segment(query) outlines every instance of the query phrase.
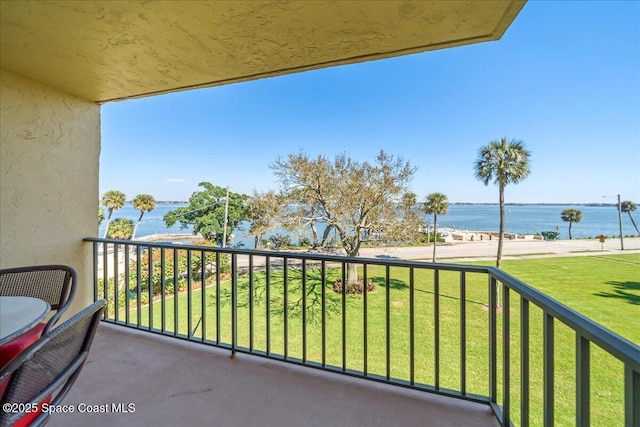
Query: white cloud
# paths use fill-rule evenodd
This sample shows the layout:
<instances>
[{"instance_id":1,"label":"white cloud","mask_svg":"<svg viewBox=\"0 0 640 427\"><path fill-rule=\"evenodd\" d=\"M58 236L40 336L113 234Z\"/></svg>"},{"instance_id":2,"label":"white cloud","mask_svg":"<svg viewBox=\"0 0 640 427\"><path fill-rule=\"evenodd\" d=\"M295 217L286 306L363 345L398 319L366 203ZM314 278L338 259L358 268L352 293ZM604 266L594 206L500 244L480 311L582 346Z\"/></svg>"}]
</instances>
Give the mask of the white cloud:
<instances>
[{"instance_id":1,"label":"white cloud","mask_svg":"<svg viewBox=\"0 0 640 427\"><path fill-rule=\"evenodd\" d=\"M166 178L166 181L169 182L173 182L182 183L186 182L186 180L181 178Z\"/></svg>"}]
</instances>

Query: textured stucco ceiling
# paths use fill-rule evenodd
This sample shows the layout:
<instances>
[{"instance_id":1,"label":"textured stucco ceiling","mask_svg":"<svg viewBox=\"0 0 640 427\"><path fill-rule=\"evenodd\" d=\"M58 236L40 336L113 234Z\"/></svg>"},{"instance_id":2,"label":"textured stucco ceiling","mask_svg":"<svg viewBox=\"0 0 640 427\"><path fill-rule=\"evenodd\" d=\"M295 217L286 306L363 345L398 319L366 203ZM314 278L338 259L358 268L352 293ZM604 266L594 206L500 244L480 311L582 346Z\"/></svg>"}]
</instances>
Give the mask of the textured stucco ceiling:
<instances>
[{"instance_id":1,"label":"textured stucco ceiling","mask_svg":"<svg viewBox=\"0 0 640 427\"><path fill-rule=\"evenodd\" d=\"M197 87L217 85L348 63L358 62L472 43L499 39L524 5L525 0L392 1L27 1L1 0L0 56L2 68L90 100L101 102Z\"/></svg>"}]
</instances>

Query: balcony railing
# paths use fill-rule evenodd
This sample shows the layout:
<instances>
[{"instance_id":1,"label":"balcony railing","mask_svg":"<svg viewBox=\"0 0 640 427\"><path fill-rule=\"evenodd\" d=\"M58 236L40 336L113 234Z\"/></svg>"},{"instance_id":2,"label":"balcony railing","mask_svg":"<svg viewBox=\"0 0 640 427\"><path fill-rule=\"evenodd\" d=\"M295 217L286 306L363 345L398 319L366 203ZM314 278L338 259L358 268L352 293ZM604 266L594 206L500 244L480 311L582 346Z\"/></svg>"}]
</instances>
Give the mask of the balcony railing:
<instances>
[{"instance_id":1,"label":"balcony railing","mask_svg":"<svg viewBox=\"0 0 640 427\"><path fill-rule=\"evenodd\" d=\"M491 405L501 425L613 425L640 426L640 347L608 330L497 268L483 266L414 262L385 258L368 259L286 252L244 250L86 238L93 244L95 297L109 301L105 321L219 347L310 367ZM355 268L363 286L371 283L376 289L354 296L342 285Z\"/></svg>"}]
</instances>

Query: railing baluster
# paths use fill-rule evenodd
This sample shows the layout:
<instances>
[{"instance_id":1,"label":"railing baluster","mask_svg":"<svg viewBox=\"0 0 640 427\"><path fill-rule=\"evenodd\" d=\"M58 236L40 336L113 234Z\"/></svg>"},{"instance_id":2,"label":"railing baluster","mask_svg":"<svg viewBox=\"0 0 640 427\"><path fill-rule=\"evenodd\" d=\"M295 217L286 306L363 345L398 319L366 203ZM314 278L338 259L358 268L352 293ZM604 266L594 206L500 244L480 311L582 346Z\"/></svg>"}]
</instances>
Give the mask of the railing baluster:
<instances>
[{"instance_id":1,"label":"railing baluster","mask_svg":"<svg viewBox=\"0 0 640 427\"><path fill-rule=\"evenodd\" d=\"M149 322L148 329L151 330L153 329L153 298L154 294L153 283L153 248L149 247L148 272L148 306Z\"/></svg>"},{"instance_id":2,"label":"railing baluster","mask_svg":"<svg viewBox=\"0 0 640 427\"><path fill-rule=\"evenodd\" d=\"M249 348L252 353L254 349L254 262L253 255L249 255L249 319Z\"/></svg>"},{"instance_id":3,"label":"railing baluster","mask_svg":"<svg viewBox=\"0 0 640 427\"><path fill-rule=\"evenodd\" d=\"M629 364L625 364L624 373L625 378L624 383L625 407L625 427L636 427L640 426L640 371L636 370Z\"/></svg>"},{"instance_id":4,"label":"railing baluster","mask_svg":"<svg viewBox=\"0 0 640 427\"><path fill-rule=\"evenodd\" d=\"M391 333L390 310L390 269L389 265L385 265L385 285L386 289L385 298L386 322L386 376L387 382L391 377Z\"/></svg>"},{"instance_id":5,"label":"railing baluster","mask_svg":"<svg viewBox=\"0 0 640 427\"><path fill-rule=\"evenodd\" d=\"M270 316L271 318L270 309L270 285L271 279L270 266L271 262L270 255L266 257L265 273L266 299L265 303L266 317L266 353L268 356L271 352L271 327Z\"/></svg>"},{"instance_id":6,"label":"railing baluster","mask_svg":"<svg viewBox=\"0 0 640 427\"><path fill-rule=\"evenodd\" d=\"M99 298L99 294L98 283L99 279L98 274L98 267L99 263L98 259L99 251L99 242L92 242L93 250L93 285L94 283L93 289L93 293L94 301L97 301ZM106 318L107 312L109 310L103 310L103 319ZM104 295L104 290L103 293Z\"/></svg>"},{"instance_id":7,"label":"railing baluster","mask_svg":"<svg viewBox=\"0 0 640 427\"><path fill-rule=\"evenodd\" d=\"M206 288L207 288L206 284L207 274L206 270L207 266L207 257L209 253L202 250L201 253L201 315L200 319L201 335L201 340L203 343L206 339Z\"/></svg>"},{"instance_id":8,"label":"railing baluster","mask_svg":"<svg viewBox=\"0 0 640 427\"><path fill-rule=\"evenodd\" d=\"M117 323L119 319L119 261L119 244L114 244L114 273L113 277L114 289L114 319Z\"/></svg>"},{"instance_id":9,"label":"railing baluster","mask_svg":"<svg viewBox=\"0 0 640 427\"><path fill-rule=\"evenodd\" d=\"M137 295L136 304L137 311L136 314L137 327L141 327L141 298L142 294L141 281L142 268L141 267L141 249L139 245L136 254L136 288Z\"/></svg>"},{"instance_id":10,"label":"railing baluster","mask_svg":"<svg viewBox=\"0 0 640 427\"><path fill-rule=\"evenodd\" d=\"M466 276L463 270L460 274L460 391L462 395L466 395L466 374L467 370L466 349Z\"/></svg>"},{"instance_id":11,"label":"railing baluster","mask_svg":"<svg viewBox=\"0 0 640 427\"><path fill-rule=\"evenodd\" d=\"M530 412L529 408L530 398L530 367L529 351L530 347L529 332L530 327L529 312L529 301L523 297L520 298L520 321L521 335L520 339L521 345L521 370L520 374L521 396L521 427L528 427L529 425Z\"/></svg>"},{"instance_id":12,"label":"railing baluster","mask_svg":"<svg viewBox=\"0 0 640 427\"><path fill-rule=\"evenodd\" d=\"M578 333L576 333L576 425L579 427L590 425L590 346L589 341Z\"/></svg>"},{"instance_id":13,"label":"railing baluster","mask_svg":"<svg viewBox=\"0 0 640 427\"><path fill-rule=\"evenodd\" d=\"M130 262L129 257L131 248L129 244L125 244L124 263L125 272L124 273L125 277L124 277L125 309L125 324L129 325L130 321L130 298L129 294L130 282Z\"/></svg>"},{"instance_id":14,"label":"railing baluster","mask_svg":"<svg viewBox=\"0 0 640 427\"><path fill-rule=\"evenodd\" d=\"M409 312L410 324L409 326L410 330L410 352L409 356L410 368L410 382L411 386L415 386L415 301L414 296L415 292L414 269L412 266L409 270L409 304L410 314Z\"/></svg>"},{"instance_id":15,"label":"railing baluster","mask_svg":"<svg viewBox=\"0 0 640 427\"><path fill-rule=\"evenodd\" d=\"M192 272L191 268L192 264L192 250L188 248L187 253L187 314L187 330L188 338L192 338Z\"/></svg>"},{"instance_id":16,"label":"railing baluster","mask_svg":"<svg viewBox=\"0 0 640 427\"><path fill-rule=\"evenodd\" d=\"M238 303L237 292L237 254L233 253L231 256L231 282L232 316L231 320L232 336L232 341L231 345L232 357L234 357L236 351L238 336L238 316L237 307Z\"/></svg>"},{"instance_id":17,"label":"railing baluster","mask_svg":"<svg viewBox=\"0 0 640 427\"><path fill-rule=\"evenodd\" d=\"M510 417L510 353L510 300L509 289L504 283L503 285L503 349L503 425L509 426L511 422Z\"/></svg>"},{"instance_id":18,"label":"railing baluster","mask_svg":"<svg viewBox=\"0 0 640 427\"><path fill-rule=\"evenodd\" d=\"M179 324L178 320L179 312L179 265L178 261L179 255L179 250L173 248L173 272L174 270L173 279L173 290L174 312L174 328L173 335L176 336L178 335Z\"/></svg>"},{"instance_id":19,"label":"railing baluster","mask_svg":"<svg viewBox=\"0 0 640 427\"><path fill-rule=\"evenodd\" d=\"M498 289L497 286L497 280L493 277L489 276L489 287L488 291L489 295L489 397L491 402L497 403L497 301L496 294Z\"/></svg>"},{"instance_id":20,"label":"railing baluster","mask_svg":"<svg viewBox=\"0 0 640 427\"><path fill-rule=\"evenodd\" d=\"M221 259L220 252L216 252L216 276L215 274L216 282L216 336L216 343L220 345L221 337L221 315L220 311L221 307L220 296L221 278L220 273L221 268L220 257Z\"/></svg>"},{"instance_id":21,"label":"railing baluster","mask_svg":"<svg viewBox=\"0 0 640 427\"><path fill-rule=\"evenodd\" d=\"M302 362L305 363L307 362L307 302L307 276L306 259L302 259L302 267L301 265L302 275L301 279L302 283L302 326L301 324L302 332Z\"/></svg>"},{"instance_id":22,"label":"railing baluster","mask_svg":"<svg viewBox=\"0 0 640 427\"><path fill-rule=\"evenodd\" d=\"M288 359L288 262L288 258L284 256L283 261L283 306L283 313L284 317L283 322L284 326L283 331L284 335L283 340L284 360Z\"/></svg>"},{"instance_id":23,"label":"railing baluster","mask_svg":"<svg viewBox=\"0 0 640 427\"><path fill-rule=\"evenodd\" d=\"M543 367L544 387L543 385L544 414L544 426L549 427L554 426L554 338L554 318L548 313L544 311L543 326L543 350L544 356Z\"/></svg>"},{"instance_id":24,"label":"railing baluster","mask_svg":"<svg viewBox=\"0 0 640 427\"><path fill-rule=\"evenodd\" d=\"M367 306L368 302L368 293L367 289L368 277L367 264L363 264L363 278L365 289L363 297L363 372L364 376L368 376L368 332L367 321L368 311Z\"/></svg>"},{"instance_id":25,"label":"railing baluster","mask_svg":"<svg viewBox=\"0 0 640 427\"><path fill-rule=\"evenodd\" d=\"M103 296L105 300L108 304L109 299L108 284L108 244L104 243L102 247L103 253L103 272L102 276L103 280ZM104 312L104 318L109 317L107 308Z\"/></svg>"},{"instance_id":26,"label":"railing baluster","mask_svg":"<svg viewBox=\"0 0 640 427\"><path fill-rule=\"evenodd\" d=\"M348 284L347 281L348 277L345 270L349 268L349 264L342 263L342 279L341 302L342 306L341 315L341 323L342 359L342 371L346 371L346 309L346 292Z\"/></svg>"},{"instance_id":27,"label":"railing baluster","mask_svg":"<svg viewBox=\"0 0 640 427\"><path fill-rule=\"evenodd\" d=\"M435 268L434 271L434 367L434 385L436 390L440 390L440 297L439 299L440 291L440 284L439 269Z\"/></svg>"},{"instance_id":28,"label":"railing baluster","mask_svg":"<svg viewBox=\"0 0 640 427\"><path fill-rule=\"evenodd\" d=\"M321 365L323 368L326 367L326 261L322 259L321 264Z\"/></svg>"},{"instance_id":29,"label":"railing baluster","mask_svg":"<svg viewBox=\"0 0 640 427\"><path fill-rule=\"evenodd\" d=\"M164 333L166 328L166 311L165 300L166 294L165 296L166 264L166 249L161 247L161 270L160 274L161 294L161 332Z\"/></svg>"}]
</instances>

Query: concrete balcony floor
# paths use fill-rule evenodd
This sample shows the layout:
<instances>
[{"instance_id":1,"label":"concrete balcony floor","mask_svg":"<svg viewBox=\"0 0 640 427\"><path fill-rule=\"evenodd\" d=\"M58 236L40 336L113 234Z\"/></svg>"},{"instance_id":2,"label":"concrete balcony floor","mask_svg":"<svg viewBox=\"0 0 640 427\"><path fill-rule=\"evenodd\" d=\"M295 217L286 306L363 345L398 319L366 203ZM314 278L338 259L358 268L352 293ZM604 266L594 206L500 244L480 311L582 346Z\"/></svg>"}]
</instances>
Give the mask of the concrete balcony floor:
<instances>
[{"instance_id":1,"label":"concrete balcony floor","mask_svg":"<svg viewBox=\"0 0 640 427\"><path fill-rule=\"evenodd\" d=\"M229 351L103 323L98 330L87 363L63 404L74 406L73 414L52 414L49 426L206 426L409 426L498 426L497 421L487 406L349 377L239 353L231 360ZM79 413L83 405L109 405L113 403L135 404L135 413Z\"/></svg>"}]
</instances>

